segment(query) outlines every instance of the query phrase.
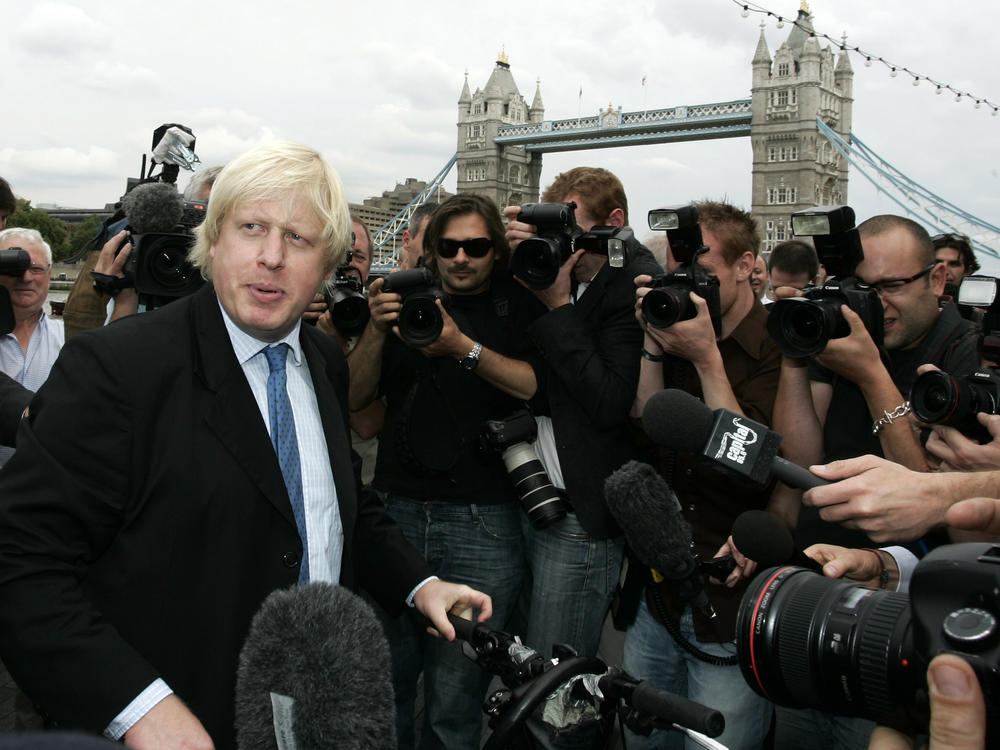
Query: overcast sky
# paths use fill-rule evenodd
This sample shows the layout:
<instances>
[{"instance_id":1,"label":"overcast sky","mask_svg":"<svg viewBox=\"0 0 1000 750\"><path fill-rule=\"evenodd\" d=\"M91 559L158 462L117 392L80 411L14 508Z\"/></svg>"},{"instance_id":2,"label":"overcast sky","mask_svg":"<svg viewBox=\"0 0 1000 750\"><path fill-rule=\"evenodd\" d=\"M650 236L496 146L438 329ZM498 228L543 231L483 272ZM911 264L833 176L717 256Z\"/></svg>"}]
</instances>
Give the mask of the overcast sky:
<instances>
[{"instance_id":1,"label":"overcast sky","mask_svg":"<svg viewBox=\"0 0 1000 750\"><path fill-rule=\"evenodd\" d=\"M329 3L312 0L142 3L113 0L42 2L0 0L6 34L0 53L7 105L0 128L0 171L22 198L71 207L98 207L118 198L149 148L153 128L165 122L181 122L194 130L203 164L220 164L262 140L279 136L317 146L340 172L352 202L383 191L407 177L431 179L456 150L457 101L467 69L471 91L484 85L503 46L516 81L529 103L540 78L546 120L592 114L609 104L629 111L748 98L761 15L744 18L731 0L578 0L572 4L513 1L485 4L438 0ZM932 89L854 56L854 132L872 149L925 186L973 214L1000 225L1000 117ZM1000 25L1000 3L944 3L922 0L812 0L815 27L905 67L1000 103L1000 74L994 38ZM645 237L645 214L650 208L710 196L749 206L751 158L748 138L681 144L618 148L543 156L543 187L561 170L584 163L609 168L624 180L638 236ZM861 218L898 209L852 169L848 199ZM771 54L790 32L769 18L765 32ZM799 0L769 0L761 5L793 18ZM454 191L454 170L445 186Z\"/></svg>"}]
</instances>

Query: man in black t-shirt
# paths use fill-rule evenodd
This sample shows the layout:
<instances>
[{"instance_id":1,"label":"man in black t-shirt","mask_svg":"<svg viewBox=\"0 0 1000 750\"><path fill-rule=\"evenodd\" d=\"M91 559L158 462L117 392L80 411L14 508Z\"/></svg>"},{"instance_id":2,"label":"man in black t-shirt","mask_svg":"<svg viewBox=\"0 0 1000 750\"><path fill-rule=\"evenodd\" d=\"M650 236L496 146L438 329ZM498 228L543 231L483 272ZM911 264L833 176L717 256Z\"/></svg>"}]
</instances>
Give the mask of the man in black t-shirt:
<instances>
[{"instance_id":1,"label":"man in black t-shirt","mask_svg":"<svg viewBox=\"0 0 1000 750\"><path fill-rule=\"evenodd\" d=\"M372 317L349 359L351 378L351 410L363 408L378 396L385 396L386 411L373 484L409 540L423 552L435 573L448 580L478 583L493 599L495 621L502 627L521 587L524 565L519 510L514 490L498 452L481 450L478 443L486 421L506 418L535 393L537 384L530 364L515 357L527 338L520 317L531 309L521 289L506 278L508 249L498 208L488 198L462 194L443 203L431 218L425 234L425 265L437 276L448 303L435 302L444 322L440 336L423 346L412 346L401 339L398 324L403 299L397 293L383 291L383 280L374 281L368 294ZM415 623L405 617L385 620L392 656L399 747L413 747L413 707L417 676L424 670L424 720L421 748L478 748L483 704L490 675L463 656L459 648L441 648Z\"/></svg>"}]
</instances>

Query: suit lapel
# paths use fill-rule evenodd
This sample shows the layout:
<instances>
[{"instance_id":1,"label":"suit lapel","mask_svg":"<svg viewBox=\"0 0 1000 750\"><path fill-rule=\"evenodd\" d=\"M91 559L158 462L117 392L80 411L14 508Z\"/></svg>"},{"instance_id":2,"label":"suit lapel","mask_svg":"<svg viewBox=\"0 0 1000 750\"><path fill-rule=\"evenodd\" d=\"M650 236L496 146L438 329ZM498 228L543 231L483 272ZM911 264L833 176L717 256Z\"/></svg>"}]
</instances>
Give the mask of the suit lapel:
<instances>
[{"instance_id":1,"label":"suit lapel","mask_svg":"<svg viewBox=\"0 0 1000 750\"><path fill-rule=\"evenodd\" d=\"M207 283L197 294L191 309L195 357L199 373L212 397L204 415L206 423L265 497L294 528L295 523L287 493L275 453L258 407L244 373L234 354L213 287Z\"/></svg>"}]
</instances>

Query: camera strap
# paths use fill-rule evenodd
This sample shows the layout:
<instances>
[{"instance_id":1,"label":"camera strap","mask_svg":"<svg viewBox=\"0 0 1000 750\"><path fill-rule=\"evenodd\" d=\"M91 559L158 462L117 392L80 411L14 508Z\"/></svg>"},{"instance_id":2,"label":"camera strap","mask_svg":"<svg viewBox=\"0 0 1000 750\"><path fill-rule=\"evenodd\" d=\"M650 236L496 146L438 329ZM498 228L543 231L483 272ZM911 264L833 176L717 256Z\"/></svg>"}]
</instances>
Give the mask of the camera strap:
<instances>
[{"instance_id":1,"label":"camera strap","mask_svg":"<svg viewBox=\"0 0 1000 750\"><path fill-rule=\"evenodd\" d=\"M654 584L646 587L647 593L652 593L652 602L647 595L647 605L652 604L656 610L654 617L660 621L674 640L681 648L701 661L717 666L732 666L738 664L738 656L734 654L726 657L722 657L703 651L694 644L687 640L680 631L680 625L671 618L666 610L659 584Z\"/></svg>"}]
</instances>

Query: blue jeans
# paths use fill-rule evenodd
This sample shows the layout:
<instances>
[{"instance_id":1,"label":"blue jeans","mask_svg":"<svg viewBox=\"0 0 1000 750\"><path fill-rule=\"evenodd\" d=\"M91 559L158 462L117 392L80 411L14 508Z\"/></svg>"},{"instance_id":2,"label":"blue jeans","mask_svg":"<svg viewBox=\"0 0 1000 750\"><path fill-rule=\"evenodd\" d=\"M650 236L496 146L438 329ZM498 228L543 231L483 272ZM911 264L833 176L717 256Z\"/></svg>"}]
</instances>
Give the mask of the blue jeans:
<instances>
[{"instance_id":1,"label":"blue jeans","mask_svg":"<svg viewBox=\"0 0 1000 750\"><path fill-rule=\"evenodd\" d=\"M743 678L738 665L716 666L700 660L677 645L667 629L650 614L643 595L635 622L625 632L623 667L632 677L650 681L659 687L721 711L725 718L725 731L717 740L731 750L748 750L760 748L770 725L772 704L752 690ZM676 730L656 730L647 738L627 730L626 749L631 750L647 750L685 747L691 750L699 747ZM682 635L701 650L716 656L730 656L736 652L735 643L703 643L695 639L691 611L689 607L681 619L680 628Z\"/></svg>"},{"instance_id":2,"label":"blue jeans","mask_svg":"<svg viewBox=\"0 0 1000 750\"><path fill-rule=\"evenodd\" d=\"M492 627L502 629L516 601L523 580L524 557L519 508L515 503L500 506L417 501L380 492L388 510L407 538L425 558L436 575L447 581L467 584L490 595L493 603ZM390 647L396 703L397 738L400 749L415 747L414 702L419 674L424 673L424 717L420 741L421 750L479 748L483 718L482 705L492 675L463 655L460 642L451 643L429 635L408 613L393 619L380 612Z\"/></svg>"},{"instance_id":3,"label":"blue jeans","mask_svg":"<svg viewBox=\"0 0 1000 750\"><path fill-rule=\"evenodd\" d=\"M815 709L794 709L776 706L776 724L774 742L774 750L864 750L868 747L870 736L876 723L866 719L829 714Z\"/></svg>"},{"instance_id":4,"label":"blue jeans","mask_svg":"<svg viewBox=\"0 0 1000 750\"><path fill-rule=\"evenodd\" d=\"M580 524L575 513L569 513L561 520L542 530L535 529L524 514L521 521L527 549L528 563L531 575L530 607L525 643L547 658L551 657L553 644L567 644L585 656L596 656L604 619L614 594L621 565L624 542L620 539L596 540L590 537Z\"/></svg>"}]
</instances>

